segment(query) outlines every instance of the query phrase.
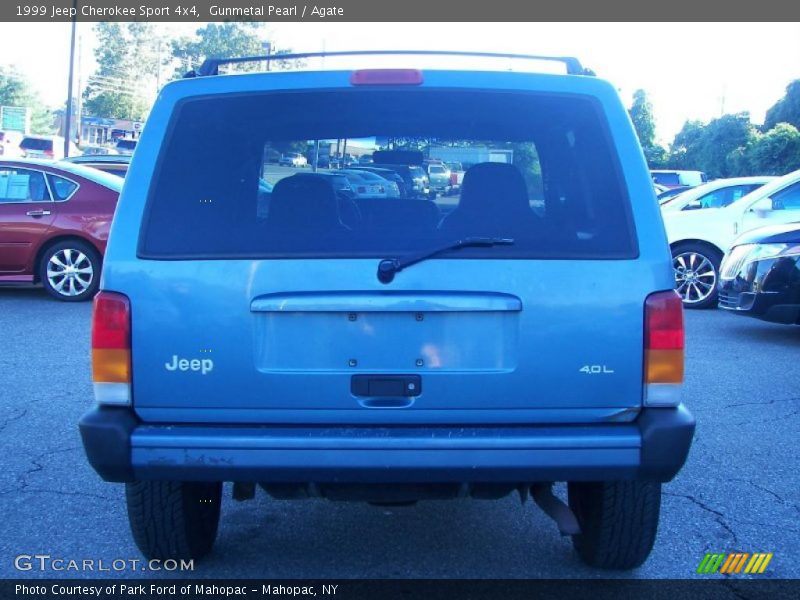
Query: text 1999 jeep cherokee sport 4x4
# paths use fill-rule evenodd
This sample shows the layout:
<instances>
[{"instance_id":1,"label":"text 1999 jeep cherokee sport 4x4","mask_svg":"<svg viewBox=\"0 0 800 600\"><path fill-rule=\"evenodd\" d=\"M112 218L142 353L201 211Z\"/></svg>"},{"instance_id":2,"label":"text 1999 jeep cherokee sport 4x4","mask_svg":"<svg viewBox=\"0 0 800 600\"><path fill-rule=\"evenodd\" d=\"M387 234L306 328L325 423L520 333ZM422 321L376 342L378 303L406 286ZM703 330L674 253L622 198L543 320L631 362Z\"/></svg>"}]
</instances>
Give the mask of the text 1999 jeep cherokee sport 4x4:
<instances>
[{"instance_id":1,"label":"text 1999 jeep cherokee sport 4x4","mask_svg":"<svg viewBox=\"0 0 800 600\"><path fill-rule=\"evenodd\" d=\"M233 482L234 497L250 498L258 485L274 498L322 497L387 504L463 496L497 499L515 491L532 497L573 539L578 555L592 566L623 569L640 565L652 549L658 525L661 483L673 479L687 458L695 421L680 401L684 338L681 299L675 294L669 249L650 177L627 113L613 87L582 69L575 59L563 59L567 74L402 69L216 75L218 62L208 61L197 74L163 88L138 146L113 223L100 293L95 299L92 344L96 405L79 423L89 462L106 481L126 482L129 518L135 541L148 558L200 557L210 550L216 537L223 482ZM514 163L479 163L467 169L459 195L422 201L406 197L366 199L344 194L317 165L301 174L266 160L274 152L303 151L312 156L355 139L373 148L374 163L421 165L430 145L511 149ZM552 482L567 482L568 506L551 493Z\"/></svg>"}]
</instances>

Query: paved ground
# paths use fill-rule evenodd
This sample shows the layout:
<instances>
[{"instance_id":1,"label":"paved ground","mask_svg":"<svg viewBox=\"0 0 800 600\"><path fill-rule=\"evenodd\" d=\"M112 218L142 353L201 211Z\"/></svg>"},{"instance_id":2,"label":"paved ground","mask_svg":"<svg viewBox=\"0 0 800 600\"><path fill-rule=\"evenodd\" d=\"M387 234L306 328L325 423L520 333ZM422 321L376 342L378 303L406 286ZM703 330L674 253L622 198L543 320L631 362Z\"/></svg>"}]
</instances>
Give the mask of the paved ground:
<instances>
[{"instance_id":1,"label":"paved ground","mask_svg":"<svg viewBox=\"0 0 800 600\"><path fill-rule=\"evenodd\" d=\"M689 578L706 551L774 552L768 572L774 577L800 577L796 555L800 529L800 449L800 390L797 383L800 328L772 325L715 311L688 312L688 367L686 397L699 422L695 443L686 468L664 491L661 527L655 550L644 567L625 576ZM49 300L40 290L0 290L0 516L0 577L59 575L55 573L20 573L13 568L15 555L42 553L65 559L139 559L129 534L121 485L103 483L86 464L75 424L92 402L89 374L89 304L64 304ZM260 494L255 501L238 504L226 498L219 540L212 556L197 565L194 575L204 577L330 578L389 577L606 577L579 564L568 540L559 538L555 527L531 502L523 506L516 497L497 502L476 501L424 502L415 507L389 510L358 504L336 504L325 501L276 502Z\"/></svg>"}]
</instances>

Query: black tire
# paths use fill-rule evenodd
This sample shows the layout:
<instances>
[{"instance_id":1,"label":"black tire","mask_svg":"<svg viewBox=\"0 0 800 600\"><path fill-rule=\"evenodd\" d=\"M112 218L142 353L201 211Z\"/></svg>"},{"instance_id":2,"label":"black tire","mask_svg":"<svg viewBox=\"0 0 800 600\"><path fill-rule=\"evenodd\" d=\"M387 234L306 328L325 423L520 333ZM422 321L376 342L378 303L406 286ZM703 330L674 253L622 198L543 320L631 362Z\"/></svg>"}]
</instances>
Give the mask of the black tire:
<instances>
[{"instance_id":1,"label":"black tire","mask_svg":"<svg viewBox=\"0 0 800 600\"><path fill-rule=\"evenodd\" d=\"M713 282L710 277L700 278L705 280L706 284L710 283L712 286L711 293L702 300L691 300L695 296L690 289L688 299L686 295L686 287L680 287L679 276L676 271L676 288L683 300L684 307L688 309L703 309L717 307L718 297L717 285L719 281L720 266L723 256L717 249L707 245L689 242L678 244L672 248L673 268L677 268L676 261L679 256L684 256L694 254L698 256L700 265L701 259L707 260L713 268ZM696 285L694 289L700 289Z\"/></svg>"},{"instance_id":2,"label":"black tire","mask_svg":"<svg viewBox=\"0 0 800 600\"><path fill-rule=\"evenodd\" d=\"M205 556L212 548L217 535L220 514L222 483L155 481L140 481L126 484L126 497L129 522L135 543L147 559L196 559Z\"/></svg>"},{"instance_id":3,"label":"black tire","mask_svg":"<svg viewBox=\"0 0 800 600\"><path fill-rule=\"evenodd\" d=\"M47 248L42 255L38 267L39 278L46 292L53 297L59 300L69 302L77 302L91 299L98 290L102 266L102 260L100 254L89 244L80 240L75 239L61 241ZM69 276L65 275L61 277L56 276L52 278L48 276L48 266L53 258L63 257L64 253L68 253L70 257L81 256L86 258L75 265L84 271L87 264L91 267L91 276L87 285L83 285L86 273L80 273L82 280L74 279L70 287ZM70 290L78 290L81 287L80 292L70 295ZM58 289L59 284L63 287Z\"/></svg>"},{"instance_id":4,"label":"black tire","mask_svg":"<svg viewBox=\"0 0 800 600\"><path fill-rule=\"evenodd\" d=\"M573 545L581 559L589 566L606 569L626 570L641 566L650 554L656 537L660 511L661 483L648 481L621 481L617 482L574 482L568 484L569 505L575 514L581 527L581 534L573 536Z\"/></svg>"}]
</instances>

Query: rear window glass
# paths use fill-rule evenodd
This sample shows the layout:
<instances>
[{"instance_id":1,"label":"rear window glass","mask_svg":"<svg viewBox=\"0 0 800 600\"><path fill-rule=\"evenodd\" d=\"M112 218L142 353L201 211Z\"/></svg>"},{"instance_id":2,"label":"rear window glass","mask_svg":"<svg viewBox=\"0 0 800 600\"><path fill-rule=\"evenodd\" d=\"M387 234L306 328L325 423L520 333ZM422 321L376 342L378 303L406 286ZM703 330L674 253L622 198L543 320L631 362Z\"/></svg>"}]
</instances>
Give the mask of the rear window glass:
<instances>
[{"instance_id":1,"label":"rear window glass","mask_svg":"<svg viewBox=\"0 0 800 600\"><path fill-rule=\"evenodd\" d=\"M657 184L668 186L676 186L681 185L679 174L672 172L666 173L652 173L653 180Z\"/></svg>"},{"instance_id":2,"label":"rear window glass","mask_svg":"<svg viewBox=\"0 0 800 600\"><path fill-rule=\"evenodd\" d=\"M137 142L134 140L119 140L116 145L117 148L127 150L135 150Z\"/></svg>"},{"instance_id":3,"label":"rear window glass","mask_svg":"<svg viewBox=\"0 0 800 600\"><path fill-rule=\"evenodd\" d=\"M386 257L424 250L466 237L481 236L513 238L513 245L470 248L441 255L466 258L630 258L637 253L627 194L621 180L616 154L600 107L591 98L523 93L415 89L411 90L357 90L237 95L184 101L177 109L152 180L138 254L146 258L217 258ZM277 164L268 159L278 151L284 156L344 153L349 147L364 150L412 150L425 159L431 147L457 147L463 156L475 155L475 161L456 192L434 193L424 185L404 186L400 196L389 197L389 188L371 186L340 191L323 174L331 171L313 164L303 168ZM419 165L404 165L416 176L425 176ZM488 157L500 157L504 162L491 162ZM445 172L440 164L430 168ZM199 143L214 138L215 144Z\"/></svg>"},{"instance_id":4,"label":"rear window glass","mask_svg":"<svg viewBox=\"0 0 800 600\"><path fill-rule=\"evenodd\" d=\"M25 137L20 144L20 148L28 150L43 151L52 151L53 147L53 141L46 139Z\"/></svg>"}]
</instances>

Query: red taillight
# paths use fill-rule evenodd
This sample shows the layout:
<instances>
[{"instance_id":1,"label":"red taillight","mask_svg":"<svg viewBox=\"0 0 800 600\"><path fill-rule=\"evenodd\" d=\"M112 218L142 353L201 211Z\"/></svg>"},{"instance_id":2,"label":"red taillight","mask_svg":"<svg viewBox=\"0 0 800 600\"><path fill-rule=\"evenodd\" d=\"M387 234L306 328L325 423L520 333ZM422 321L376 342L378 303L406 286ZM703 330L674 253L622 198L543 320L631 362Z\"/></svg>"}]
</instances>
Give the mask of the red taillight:
<instances>
[{"instance_id":1,"label":"red taillight","mask_svg":"<svg viewBox=\"0 0 800 600\"><path fill-rule=\"evenodd\" d=\"M101 291L94 299L92 326L92 352L93 382L98 383L131 383L130 355L130 306L128 298L122 294Z\"/></svg>"},{"instance_id":2,"label":"red taillight","mask_svg":"<svg viewBox=\"0 0 800 600\"><path fill-rule=\"evenodd\" d=\"M665 292L658 292L647 297L645 307L645 382L649 384L656 383L679 383L683 382L684 358L684 335L683 308L681 299L675 290Z\"/></svg>"},{"instance_id":3,"label":"red taillight","mask_svg":"<svg viewBox=\"0 0 800 600\"><path fill-rule=\"evenodd\" d=\"M684 348L684 337L683 308L681 298L674 290L661 292L650 295L646 300L645 344L647 349L654 350L675 350Z\"/></svg>"},{"instance_id":4,"label":"red taillight","mask_svg":"<svg viewBox=\"0 0 800 600\"><path fill-rule=\"evenodd\" d=\"M130 307L128 298L121 294L112 292L100 291L94 299L92 330L92 349L130 349Z\"/></svg>"},{"instance_id":5,"label":"red taillight","mask_svg":"<svg viewBox=\"0 0 800 600\"><path fill-rule=\"evenodd\" d=\"M360 69L352 72L350 79L351 85L419 85L423 83L423 77L421 71L414 69Z\"/></svg>"},{"instance_id":6,"label":"red taillight","mask_svg":"<svg viewBox=\"0 0 800 600\"><path fill-rule=\"evenodd\" d=\"M44 150L43 154L46 156L51 157L53 157L54 156L54 152L51 150Z\"/></svg>"}]
</instances>

